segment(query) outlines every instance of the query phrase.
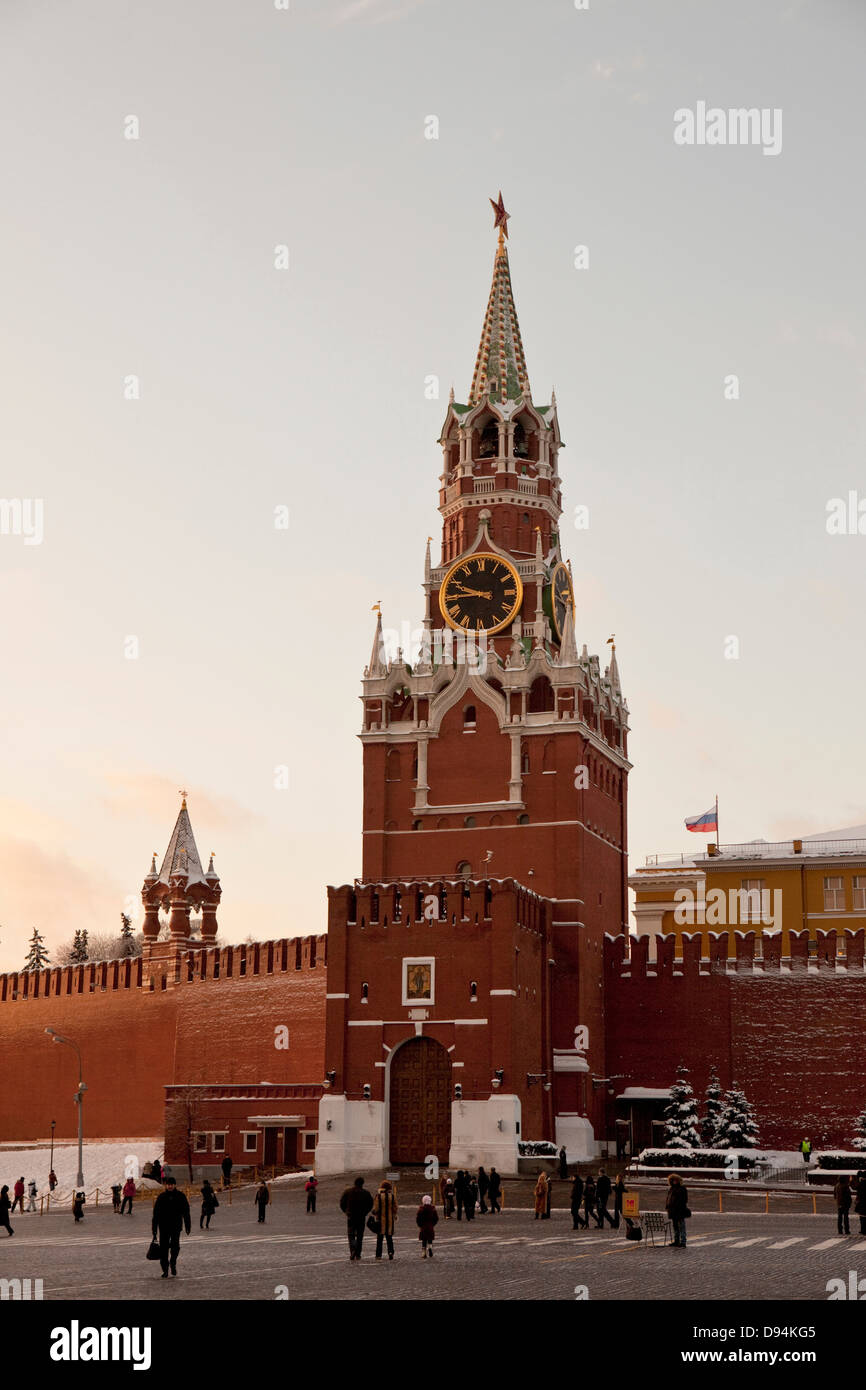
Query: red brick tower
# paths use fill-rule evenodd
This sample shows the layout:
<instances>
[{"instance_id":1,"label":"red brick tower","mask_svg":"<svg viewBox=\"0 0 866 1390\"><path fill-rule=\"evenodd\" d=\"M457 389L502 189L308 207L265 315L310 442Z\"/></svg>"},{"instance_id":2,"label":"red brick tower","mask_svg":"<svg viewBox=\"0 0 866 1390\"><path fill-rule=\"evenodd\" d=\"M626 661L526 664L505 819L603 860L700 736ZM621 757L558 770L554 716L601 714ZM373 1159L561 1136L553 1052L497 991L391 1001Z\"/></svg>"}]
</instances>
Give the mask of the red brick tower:
<instances>
[{"instance_id":1,"label":"red brick tower","mask_svg":"<svg viewBox=\"0 0 866 1390\"><path fill-rule=\"evenodd\" d=\"M433 566L428 543L424 574L425 614L417 659L388 658L380 613L363 685L364 804L363 884L389 885L410 880L512 880L548 901L549 980L539 992L535 1027L544 1050L540 1072L553 1095L542 1126L562 1142L601 1125L602 1107L588 1076L605 1077L602 1001L603 934L627 931L627 710L614 650L603 675L598 657L577 650L571 572L561 549L560 435L554 394L549 405L536 405L532 398L511 284L502 198L495 208L499 235L493 277L468 403L450 402L440 438L444 463L438 504L443 523L440 563ZM509 1078L515 1095L525 1103L524 1078ZM516 993L495 980L492 994Z\"/></svg>"}]
</instances>

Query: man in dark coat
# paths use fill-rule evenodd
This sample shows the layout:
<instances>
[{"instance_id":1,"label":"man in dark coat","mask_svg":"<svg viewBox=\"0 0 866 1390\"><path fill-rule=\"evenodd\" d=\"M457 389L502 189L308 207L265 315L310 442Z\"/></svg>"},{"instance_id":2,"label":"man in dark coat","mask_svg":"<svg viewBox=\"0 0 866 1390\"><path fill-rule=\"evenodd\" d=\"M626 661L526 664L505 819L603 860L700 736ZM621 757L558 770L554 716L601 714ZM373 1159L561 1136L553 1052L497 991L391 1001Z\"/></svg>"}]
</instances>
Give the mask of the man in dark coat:
<instances>
[{"instance_id":1,"label":"man in dark coat","mask_svg":"<svg viewBox=\"0 0 866 1390\"><path fill-rule=\"evenodd\" d=\"M573 1221L573 1231L581 1227L588 1228L588 1216L582 1220L580 1215L584 1194L584 1181L578 1172L573 1179L571 1194L570 1205Z\"/></svg>"},{"instance_id":2,"label":"man in dark coat","mask_svg":"<svg viewBox=\"0 0 866 1390\"><path fill-rule=\"evenodd\" d=\"M170 1176L163 1176L164 1189L154 1203L152 1221L152 1232L159 1242L162 1277L167 1278L170 1267L172 1276L177 1276L176 1264L179 1251L181 1226L185 1229L186 1235L190 1235L191 1219L189 1204L185 1195L177 1190L175 1179Z\"/></svg>"},{"instance_id":3,"label":"man in dark coat","mask_svg":"<svg viewBox=\"0 0 866 1390\"><path fill-rule=\"evenodd\" d=\"M594 1179L590 1173L586 1179L584 1189L584 1199L585 1225L588 1229L590 1215L592 1215L597 1227L601 1225L597 1217L595 1209L596 1199L596 1185Z\"/></svg>"},{"instance_id":4,"label":"man in dark coat","mask_svg":"<svg viewBox=\"0 0 866 1390\"><path fill-rule=\"evenodd\" d=\"M564 1181L568 1178L567 1152L563 1145L559 1152L559 1178Z\"/></svg>"},{"instance_id":5,"label":"man in dark coat","mask_svg":"<svg viewBox=\"0 0 866 1390\"><path fill-rule=\"evenodd\" d=\"M491 1207L491 1214L501 1213L501 1207L500 1202L502 1189L500 1176L495 1168L491 1168L489 1179L489 1184L488 1191Z\"/></svg>"},{"instance_id":6,"label":"man in dark coat","mask_svg":"<svg viewBox=\"0 0 866 1390\"><path fill-rule=\"evenodd\" d=\"M841 1174L834 1187L833 1194L837 1209L837 1229L839 1235L850 1235L849 1215L852 1202L852 1192L847 1174Z\"/></svg>"},{"instance_id":7,"label":"man in dark coat","mask_svg":"<svg viewBox=\"0 0 866 1390\"><path fill-rule=\"evenodd\" d=\"M456 1178L454 1182L454 1187L458 1221L462 1220L466 1197L467 1178L464 1170L458 1170Z\"/></svg>"},{"instance_id":8,"label":"man in dark coat","mask_svg":"<svg viewBox=\"0 0 866 1390\"><path fill-rule=\"evenodd\" d=\"M221 1168L223 1179L223 1187L230 1187L231 1174L233 1162L230 1156L226 1155L222 1161Z\"/></svg>"},{"instance_id":9,"label":"man in dark coat","mask_svg":"<svg viewBox=\"0 0 866 1390\"><path fill-rule=\"evenodd\" d=\"M598 1227L603 1228L605 1218L612 1228L615 1224L614 1220L606 1207L611 1194L612 1187L610 1179L601 1167L596 1184L597 1221Z\"/></svg>"},{"instance_id":10,"label":"man in dark coat","mask_svg":"<svg viewBox=\"0 0 866 1390\"><path fill-rule=\"evenodd\" d=\"M480 1210L481 1214L486 1214L488 1209L485 1200L487 1194L489 1189L490 1181L488 1176L483 1166L479 1166L477 1182L479 1198Z\"/></svg>"},{"instance_id":11,"label":"man in dark coat","mask_svg":"<svg viewBox=\"0 0 866 1390\"><path fill-rule=\"evenodd\" d=\"M475 1208L478 1197L478 1186L474 1177L471 1173L467 1173L464 1189L464 1203L466 1219L469 1221L474 1220Z\"/></svg>"},{"instance_id":12,"label":"man in dark coat","mask_svg":"<svg viewBox=\"0 0 866 1390\"><path fill-rule=\"evenodd\" d=\"M373 1198L369 1192L364 1189L364 1177L356 1177L353 1186L346 1189L343 1193L339 1204L347 1219L347 1229L350 1252L350 1261L361 1260L366 1218L373 1206Z\"/></svg>"},{"instance_id":13,"label":"man in dark coat","mask_svg":"<svg viewBox=\"0 0 866 1390\"><path fill-rule=\"evenodd\" d=\"M158 1182L162 1181L162 1167L160 1159L158 1158L152 1162L152 1168L151 1175L154 1181Z\"/></svg>"},{"instance_id":14,"label":"man in dark coat","mask_svg":"<svg viewBox=\"0 0 866 1390\"><path fill-rule=\"evenodd\" d=\"M673 1246L679 1248L686 1248L686 1221L688 1213L688 1198L687 1189L683 1184L679 1175L670 1175L668 1180L669 1184L669 1189L666 1200L666 1209L668 1216L672 1223L674 1233Z\"/></svg>"}]
</instances>

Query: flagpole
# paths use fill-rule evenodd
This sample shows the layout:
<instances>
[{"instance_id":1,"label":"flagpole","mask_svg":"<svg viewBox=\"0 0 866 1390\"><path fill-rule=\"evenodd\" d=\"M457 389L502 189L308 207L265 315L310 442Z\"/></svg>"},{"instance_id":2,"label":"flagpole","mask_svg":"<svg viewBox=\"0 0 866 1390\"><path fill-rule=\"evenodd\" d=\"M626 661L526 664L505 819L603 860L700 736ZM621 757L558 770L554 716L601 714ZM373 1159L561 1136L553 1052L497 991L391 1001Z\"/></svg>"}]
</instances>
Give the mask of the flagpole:
<instances>
[{"instance_id":1,"label":"flagpole","mask_svg":"<svg viewBox=\"0 0 866 1390\"><path fill-rule=\"evenodd\" d=\"M717 853L720 847L719 842L719 832L718 809L718 795L716 794L715 800L716 822L716 841Z\"/></svg>"}]
</instances>

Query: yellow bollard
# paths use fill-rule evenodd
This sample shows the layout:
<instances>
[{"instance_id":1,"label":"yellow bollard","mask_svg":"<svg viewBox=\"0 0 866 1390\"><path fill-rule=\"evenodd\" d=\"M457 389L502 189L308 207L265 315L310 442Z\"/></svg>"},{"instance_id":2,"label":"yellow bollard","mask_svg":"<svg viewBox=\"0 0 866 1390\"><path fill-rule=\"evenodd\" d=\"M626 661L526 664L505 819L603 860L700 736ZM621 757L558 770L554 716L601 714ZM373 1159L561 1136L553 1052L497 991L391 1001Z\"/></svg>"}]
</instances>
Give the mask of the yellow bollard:
<instances>
[{"instance_id":1,"label":"yellow bollard","mask_svg":"<svg viewBox=\"0 0 866 1390\"><path fill-rule=\"evenodd\" d=\"M815 1215L817 1214L816 1198L816 1194L812 1193L812 1214Z\"/></svg>"},{"instance_id":2,"label":"yellow bollard","mask_svg":"<svg viewBox=\"0 0 866 1390\"><path fill-rule=\"evenodd\" d=\"M719 1189L718 1194L718 1203L719 1213L722 1213L723 1209L723 1196L722 1191L723 1190Z\"/></svg>"}]
</instances>

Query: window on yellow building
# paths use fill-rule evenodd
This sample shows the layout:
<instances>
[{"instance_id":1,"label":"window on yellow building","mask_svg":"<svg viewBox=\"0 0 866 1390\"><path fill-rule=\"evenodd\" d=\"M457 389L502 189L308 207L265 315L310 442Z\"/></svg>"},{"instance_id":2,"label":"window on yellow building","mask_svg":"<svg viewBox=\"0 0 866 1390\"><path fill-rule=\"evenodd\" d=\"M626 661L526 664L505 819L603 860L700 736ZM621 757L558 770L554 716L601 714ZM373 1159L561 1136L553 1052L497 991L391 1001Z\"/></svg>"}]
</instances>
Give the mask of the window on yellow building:
<instances>
[{"instance_id":1,"label":"window on yellow building","mask_svg":"<svg viewBox=\"0 0 866 1390\"><path fill-rule=\"evenodd\" d=\"M866 910L866 876L856 874L853 878L853 906L854 910Z\"/></svg>"},{"instance_id":2,"label":"window on yellow building","mask_svg":"<svg viewBox=\"0 0 866 1390\"><path fill-rule=\"evenodd\" d=\"M834 911L839 910L844 911L845 903L844 882L842 876L824 876L824 911Z\"/></svg>"},{"instance_id":3,"label":"window on yellow building","mask_svg":"<svg viewBox=\"0 0 866 1390\"><path fill-rule=\"evenodd\" d=\"M741 883L739 913L741 922L760 921L762 917L762 894L766 886L766 879L743 879Z\"/></svg>"}]
</instances>

